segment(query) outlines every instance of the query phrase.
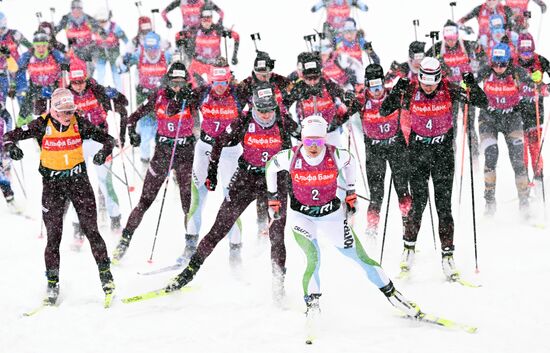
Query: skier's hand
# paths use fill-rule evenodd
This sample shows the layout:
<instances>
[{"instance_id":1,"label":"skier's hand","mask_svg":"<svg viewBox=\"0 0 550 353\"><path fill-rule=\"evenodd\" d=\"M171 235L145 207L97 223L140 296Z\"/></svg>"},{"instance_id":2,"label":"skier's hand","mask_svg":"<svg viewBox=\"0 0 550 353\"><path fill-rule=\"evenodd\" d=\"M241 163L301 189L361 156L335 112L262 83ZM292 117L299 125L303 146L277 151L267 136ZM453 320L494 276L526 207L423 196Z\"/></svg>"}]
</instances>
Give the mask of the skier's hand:
<instances>
[{"instance_id":1,"label":"skier's hand","mask_svg":"<svg viewBox=\"0 0 550 353\"><path fill-rule=\"evenodd\" d=\"M537 84L541 82L542 80L543 73L539 70L537 70L533 72L531 76L532 81Z\"/></svg>"},{"instance_id":2,"label":"skier's hand","mask_svg":"<svg viewBox=\"0 0 550 353\"><path fill-rule=\"evenodd\" d=\"M172 23L170 21L166 21L166 26L169 30L170 29L172 28Z\"/></svg>"},{"instance_id":3,"label":"skier's hand","mask_svg":"<svg viewBox=\"0 0 550 353\"><path fill-rule=\"evenodd\" d=\"M355 204L357 200L357 196L354 189L347 191L345 200L347 207L347 215L353 215L356 211Z\"/></svg>"},{"instance_id":4,"label":"skier's hand","mask_svg":"<svg viewBox=\"0 0 550 353\"><path fill-rule=\"evenodd\" d=\"M474 32L472 28L473 27L468 26L464 26L464 25L459 28L464 31L465 31L466 34L469 35L473 34Z\"/></svg>"},{"instance_id":5,"label":"skier's hand","mask_svg":"<svg viewBox=\"0 0 550 353\"><path fill-rule=\"evenodd\" d=\"M93 162L94 164L99 166L104 164L106 160L108 155L106 154L108 153L103 150L100 150L95 154L93 158Z\"/></svg>"},{"instance_id":6,"label":"skier's hand","mask_svg":"<svg viewBox=\"0 0 550 353\"><path fill-rule=\"evenodd\" d=\"M128 130L128 134L130 139L130 144L134 147L139 147L139 146L141 143L141 137L133 128L129 128Z\"/></svg>"},{"instance_id":7,"label":"skier's hand","mask_svg":"<svg viewBox=\"0 0 550 353\"><path fill-rule=\"evenodd\" d=\"M402 94L406 93L407 89L408 89L410 84L410 80L407 78L400 78L396 85L394 86L394 90L399 93Z\"/></svg>"},{"instance_id":8,"label":"skier's hand","mask_svg":"<svg viewBox=\"0 0 550 353\"><path fill-rule=\"evenodd\" d=\"M477 84L477 83L473 74L469 72L464 72L462 75L463 81L468 88L470 88L475 85Z\"/></svg>"},{"instance_id":9,"label":"skier's hand","mask_svg":"<svg viewBox=\"0 0 550 353\"><path fill-rule=\"evenodd\" d=\"M547 5L543 2L540 3L541 13L543 14L545 13L547 9Z\"/></svg>"},{"instance_id":10,"label":"skier's hand","mask_svg":"<svg viewBox=\"0 0 550 353\"><path fill-rule=\"evenodd\" d=\"M67 63L61 63L60 66L61 71L68 71L66 72L70 71L70 65Z\"/></svg>"},{"instance_id":11,"label":"skier's hand","mask_svg":"<svg viewBox=\"0 0 550 353\"><path fill-rule=\"evenodd\" d=\"M7 92L8 97L12 99L16 97L16 89L15 85L10 85L9 89L8 90L8 94Z\"/></svg>"},{"instance_id":12,"label":"skier's hand","mask_svg":"<svg viewBox=\"0 0 550 353\"><path fill-rule=\"evenodd\" d=\"M232 65L237 65L238 63L237 55L233 55L231 62Z\"/></svg>"},{"instance_id":13,"label":"skier's hand","mask_svg":"<svg viewBox=\"0 0 550 353\"><path fill-rule=\"evenodd\" d=\"M113 99L118 95L118 91L116 89L109 86L110 87L106 87L105 92L105 93L109 99Z\"/></svg>"},{"instance_id":14,"label":"skier's hand","mask_svg":"<svg viewBox=\"0 0 550 353\"><path fill-rule=\"evenodd\" d=\"M46 87L42 87L41 92L42 97L46 98L47 99L51 99L52 93L52 89L50 87L44 86Z\"/></svg>"},{"instance_id":15,"label":"skier's hand","mask_svg":"<svg viewBox=\"0 0 550 353\"><path fill-rule=\"evenodd\" d=\"M129 66L130 62L132 58L132 55L129 53L128 53L123 56L122 61L123 65L128 66Z\"/></svg>"},{"instance_id":16,"label":"skier's hand","mask_svg":"<svg viewBox=\"0 0 550 353\"><path fill-rule=\"evenodd\" d=\"M7 152L12 160L20 160L23 158L24 154L22 150L16 145L14 143L10 143L5 146Z\"/></svg>"},{"instance_id":17,"label":"skier's hand","mask_svg":"<svg viewBox=\"0 0 550 353\"><path fill-rule=\"evenodd\" d=\"M278 198L278 194L276 193L272 193L268 192L268 212L271 219L276 220L280 219L281 217L280 211L281 207L281 203L279 199Z\"/></svg>"},{"instance_id":18,"label":"skier's hand","mask_svg":"<svg viewBox=\"0 0 550 353\"><path fill-rule=\"evenodd\" d=\"M10 55L10 51L8 47L4 45L1 45L0 48L0 54L6 56L4 57L9 57Z\"/></svg>"},{"instance_id":19,"label":"skier's hand","mask_svg":"<svg viewBox=\"0 0 550 353\"><path fill-rule=\"evenodd\" d=\"M214 163L210 162L208 166L207 179L206 177L205 184L206 188L210 191L215 191L217 184L217 170L218 166Z\"/></svg>"}]
</instances>

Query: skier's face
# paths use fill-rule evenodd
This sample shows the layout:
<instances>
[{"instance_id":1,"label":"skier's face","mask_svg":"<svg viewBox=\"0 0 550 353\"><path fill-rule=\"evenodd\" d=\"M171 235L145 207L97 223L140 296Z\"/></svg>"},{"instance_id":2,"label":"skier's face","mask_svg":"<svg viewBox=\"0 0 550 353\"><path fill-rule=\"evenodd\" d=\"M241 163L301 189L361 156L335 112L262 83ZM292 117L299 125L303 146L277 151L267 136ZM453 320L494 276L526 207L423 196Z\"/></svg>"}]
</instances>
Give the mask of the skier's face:
<instances>
[{"instance_id":1,"label":"skier's face","mask_svg":"<svg viewBox=\"0 0 550 353\"><path fill-rule=\"evenodd\" d=\"M492 9L496 7L499 1L500 0L487 0L486 3L489 8Z\"/></svg>"},{"instance_id":2,"label":"skier's face","mask_svg":"<svg viewBox=\"0 0 550 353\"><path fill-rule=\"evenodd\" d=\"M271 122L272 121L275 114L275 111L273 110L267 111L263 111L263 112L256 109L255 108L256 115L262 122L266 123L266 124Z\"/></svg>"},{"instance_id":3,"label":"skier's face","mask_svg":"<svg viewBox=\"0 0 550 353\"><path fill-rule=\"evenodd\" d=\"M39 58L43 58L47 56L48 52L48 43L44 43L40 42L41 43L37 43L33 44L34 50L35 52L35 56Z\"/></svg>"},{"instance_id":4,"label":"skier's face","mask_svg":"<svg viewBox=\"0 0 550 353\"><path fill-rule=\"evenodd\" d=\"M303 145L307 155L310 157L314 158L318 156L322 151L324 147L325 143L325 137L313 136L310 136L306 137L302 137Z\"/></svg>"},{"instance_id":5,"label":"skier's face","mask_svg":"<svg viewBox=\"0 0 550 353\"><path fill-rule=\"evenodd\" d=\"M225 93L226 92L229 85L229 82L227 81L213 81L212 84L212 88L215 93L219 95L221 95Z\"/></svg>"},{"instance_id":6,"label":"skier's face","mask_svg":"<svg viewBox=\"0 0 550 353\"><path fill-rule=\"evenodd\" d=\"M58 111L54 109L51 110L51 116L62 125L67 127L70 123L70 121L75 112L75 110L63 110L63 107L61 107L62 110Z\"/></svg>"},{"instance_id":7,"label":"skier's face","mask_svg":"<svg viewBox=\"0 0 550 353\"><path fill-rule=\"evenodd\" d=\"M383 86L381 85L379 86L369 87L368 89L371 96L375 99L379 99L383 96L385 91Z\"/></svg>"},{"instance_id":8,"label":"skier's face","mask_svg":"<svg viewBox=\"0 0 550 353\"><path fill-rule=\"evenodd\" d=\"M506 70L507 68L507 65L505 66L492 64L492 68L496 74L502 75Z\"/></svg>"},{"instance_id":9,"label":"skier's face","mask_svg":"<svg viewBox=\"0 0 550 353\"><path fill-rule=\"evenodd\" d=\"M352 42L356 40L357 35L357 31L345 31L343 34L344 39L349 42Z\"/></svg>"},{"instance_id":10,"label":"skier's face","mask_svg":"<svg viewBox=\"0 0 550 353\"><path fill-rule=\"evenodd\" d=\"M80 7L73 7L71 10L71 14L75 19L79 19L83 14L82 8Z\"/></svg>"},{"instance_id":11,"label":"skier's face","mask_svg":"<svg viewBox=\"0 0 550 353\"><path fill-rule=\"evenodd\" d=\"M76 92L80 94L81 93L85 90L86 86L86 81L84 80L72 80L71 83L71 88Z\"/></svg>"},{"instance_id":12,"label":"skier's face","mask_svg":"<svg viewBox=\"0 0 550 353\"><path fill-rule=\"evenodd\" d=\"M425 93L429 95L430 94L434 92L437 88L438 84L428 84L420 83L420 86Z\"/></svg>"},{"instance_id":13,"label":"skier's face","mask_svg":"<svg viewBox=\"0 0 550 353\"><path fill-rule=\"evenodd\" d=\"M255 71L254 73L258 81L265 82L269 82L269 81L271 77L271 72L267 71L263 71L261 72Z\"/></svg>"},{"instance_id":14,"label":"skier's face","mask_svg":"<svg viewBox=\"0 0 550 353\"><path fill-rule=\"evenodd\" d=\"M458 39L458 37L449 37L445 38L446 47L454 48L456 46Z\"/></svg>"},{"instance_id":15,"label":"skier's face","mask_svg":"<svg viewBox=\"0 0 550 353\"><path fill-rule=\"evenodd\" d=\"M313 86L317 85L320 81L320 75L315 75L311 76L304 76L304 82L309 86Z\"/></svg>"},{"instance_id":16,"label":"skier's face","mask_svg":"<svg viewBox=\"0 0 550 353\"><path fill-rule=\"evenodd\" d=\"M212 17L202 17L200 21L201 25L204 29L209 29L212 25Z\"/></svg>"}]
</instances>

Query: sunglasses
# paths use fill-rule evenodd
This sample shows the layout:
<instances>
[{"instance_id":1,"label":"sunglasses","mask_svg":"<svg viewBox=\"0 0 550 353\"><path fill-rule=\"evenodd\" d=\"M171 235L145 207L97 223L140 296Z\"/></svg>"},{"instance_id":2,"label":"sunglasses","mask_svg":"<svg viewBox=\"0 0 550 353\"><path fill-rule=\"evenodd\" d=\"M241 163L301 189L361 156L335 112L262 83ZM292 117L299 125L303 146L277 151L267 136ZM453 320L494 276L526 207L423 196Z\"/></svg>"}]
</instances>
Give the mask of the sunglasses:
<instances>
[{"instance_id":1,"label":"sunglasses","mask_svg":"<svg viewBox=\"0 0 550 353\"><path fill-rule=\"evenodd\" d=\"M224 87L228 85L228 82L226 81L213 81L212 84L212 86L216 87L217 86L224 86Z\"/></svg>"},{"instance_id":2,"label":"sunglasses","mask_svg":"<svg viewBox=\"0 0 550 353\"><path fill-rule=\"evenodd\" d=\"M318 147L322 147L325 143L325 138L304 138L303 140L303 144L308 147L310 147L314 145Z\"/></svg>"},{"instance_id":3,"label":"sunglasses","mask_svg":"<svg viewBox=\"0 0 550 353\"><path fill-rule=\"evenodd\" d=\"M508 62L493 62L492 65L493 67L504 68L508 66Z\"/></svg>"},{"instance_id":4,"label":"sunglasses","mask_svg":"<svg viewBox=\"0 0 550 353\"><path fill-rule=\"evenodd\" d=\"M313 76L304 76L304 80L307 81L315 81L319 80L321 76L320 75L317 75Z\"/></svg>"},{"instance_id":5,"label":"sunglasses","mask_svg":"<svg viewBox=\"0 0 550 353\"><path fill-rule=\"evenodd\" d=\"M85 83L85 81L83 80L73 80L72 79L71 84L77 85L81 85Z\"/></svg>"},{"instance_id":6,"label":"sunglasses","mask_svg":"<svg viewBox=\"0 0 550 353\"><path fill-rule=\"evenodd\" d=\"M72 116L75 112L75 110L69 110L67 111L57 111L57 114L63 116Z\"/></svg>"}]
</instances>

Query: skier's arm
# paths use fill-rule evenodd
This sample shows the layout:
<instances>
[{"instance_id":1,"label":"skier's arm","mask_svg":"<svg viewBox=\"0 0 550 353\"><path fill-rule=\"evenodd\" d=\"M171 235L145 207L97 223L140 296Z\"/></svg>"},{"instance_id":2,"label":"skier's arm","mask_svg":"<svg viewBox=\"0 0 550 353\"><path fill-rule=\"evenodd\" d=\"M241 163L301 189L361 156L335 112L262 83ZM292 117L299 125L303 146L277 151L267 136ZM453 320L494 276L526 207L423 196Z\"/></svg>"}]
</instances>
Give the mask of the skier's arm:
<instances>
[{"instance_id":1,"label":"skier's arm","mask_svg":"<svg viewBox=\"0 0 550 353\"><path fill-rule=\"evenodd\" d=\"M4 136L4 147L12 143L16 143L21 140L25 140L31 138L35 138L39 141L43 136L45 132L46 121L43 117L39 117L28 124L8 132Z\"/></svg>"},{"instance_id":2,"label":"skier's arm","mask_svg":"<svg viewBox=\"0 0 550 353\"><path fill-rule=\"evenodd\" d=\"M102 149L106 156L110 155L115 145L115 139L102 129L97 126L93 125L90 121L78 115L76 115L78 125L79 129L82 139L91 139L104 145Z\"/></svg>"},{"instance_id":3,"label":"skier's arm","mask_svg":"<svg viewBox=\"0 0 550 353\"><path fill-rule=\"evenodd\" d=\"M123 139L126 133L126 129L128 122L128 115L126 107L128 105L128 101L126 97L121 93L117 91L116 97L112 98L113 106L111 106L111 98L106 94L106 87L96 84L91 87L93 93L96 98L101 104L105 111L112 111L114 107L114 112L119 113L120 117L120 131L119 129L120 137Z\"/></svg>"},{"instance_id":4,"label":"skier's arm","mask_svg":"<svg viewBox=\"0 0 550 353\"><path fill-rule=\"evenodd\" d=\"M281 151L275 155L267 162L265 172L267 188L268 193L277 193L277 178L278 172L285 170L288 171L294 154L292 149L286 149Z\"/></svg>"},{"instance_id":5,"label":"skier's arm","mask_svg":"<svg viewBox=\"0 0 550 353\"><path fill-rule=\"evenodd\" d=\"M26 77L28 63L29 63L32 54L29 50L28 52L24 53L19 59L17 63L18 69L15 79L16 87L16 91L21 94L21 91L27 87L27 75Z\"/></svg>"},{"instance_id":6,"label":"skier's arm","mask_svg":"<svg viewBox=\"0 0 550 353\"><path fill-rule=\"evenodd\" d=\"M13 35L13 37L17 44L21 44L27 48L29 49L32 48L33 45L32 44L28 39L24 37L22 33L16 30L14 30Z\"/></svg>"},{"instance_id":7,"label":"skier's arm","mask_svg":"<svg viewBox=\"0 0 550 353\"><path fill-rule=\"evenodd\" d=\"M360 0L348 0L348 4L349 2L350 6L354 6L358 8L360 10L364 12L367 12L368 10L368 6Z\"/></svg>"},{"instance_id":8,"label":"skier's arm","mask_svg":"<svg viewBox=\"0 0 550 353\"><path fill-rule=\"evenodd\" d=\"M55 35L64 29L65 29L69 20L69 16L68 15L64 15L61 19L58 25L54 27L54 32L53 34Z\"/></svg>"},{"instance_id":9,"label":"skier's arm","mask_svg":"<svg viewBox=\"0 0 550 353\"><path fill-rule=\"evenodd\" d=\"M459 101L463 103L470 104L475 106L481 109L485 109L488 104L488 100L484 91L480 88L478 84L468 84L469 92L469 96L465 89L455 84L450 83L449 86L451 97L453 103Z\"/></svg>"},{"instance_id":10,"label":"skier's arm","mask_svg":"<svg viewBox=\"0 0 550 353\"><path fill-rule=\"evenodd\" d=\"M116 25L114 31L116 37L120 40L121 40L126 44L128 43L128 39L125 33L119 25Z\"/></svg>"},{"instance_id":11,"label":"skier's arm","mask_svg":"<svg viewBox=\"0 0 550 353\"><path fill-rule=\"evenodd\" d=\"M479 14L481 7L481 5L478 6L473 9L473 10L457 21L459 24L463 24L473 18L476 18Z\"/></svg>"},{"instance_id":12,"label":"skier's arm","mask_svg":"<svg viewBox=\"0 0 550 353\"><path fill-rule=\"evenodd\" d=\"M325 5L326 0L322 0L317 3L311 8L311 12L316 12L322 8L325 7L326 3Z\"/></svg>"},{"instance_id":13,"label":"skier's arm","mask_svg":"<svg viewBox=\"0 0 550 353\"><path fill-rule=\"evenodd\" d=\"M405 82L409 80L402 81L406 79L400 79L391 91L387 99L385 99L380 108L379 112L381 116L386 116L392 114L395 110L402 109L408 109L409 104L412 93L410 86L404 87L406 86L400 87L400 82Z\"/></svg>"},{"instance_id":14,"label":"skier's arm","mask_svg":"<svg viewBox=\"0 0 550 353\"><path fill-rule=\"evenodd\" d=\"M243 135L244 128L248 128L244 117L241 115L236 119L216 138L214 143L212 147L210 158L211 163L215 163L216 166L219 161L223 147L239 138Z\"/></svg>"},{"instance_id":15,"label":"skier's arm","mask_svg":"<svg viewBox=\"0 0 550 353\"><path fill-rule=\"evenodd\" d=\"M180 0L173 0L173 1L169 3L169 4L161 13L161 15L166 24L170 23L170 22L167 16L169 12L173 10L174 9L178 8L180 4Z\"/></svg>"},{"instance_id":16,"label":"skier's arm","mask_svg":"<svg viewBox=\"0 0 550 353\"><path fill-rule=\"evenodd\" d=\"M131 114L128 118L127 125L128 130L132 130L135 131L135 127L138 121L144 116L146 116L154 112L154 108L155 102L157 98L158 90L153 91L145 101L137 108L135 112Z\"/></svg>"}]
</instances>

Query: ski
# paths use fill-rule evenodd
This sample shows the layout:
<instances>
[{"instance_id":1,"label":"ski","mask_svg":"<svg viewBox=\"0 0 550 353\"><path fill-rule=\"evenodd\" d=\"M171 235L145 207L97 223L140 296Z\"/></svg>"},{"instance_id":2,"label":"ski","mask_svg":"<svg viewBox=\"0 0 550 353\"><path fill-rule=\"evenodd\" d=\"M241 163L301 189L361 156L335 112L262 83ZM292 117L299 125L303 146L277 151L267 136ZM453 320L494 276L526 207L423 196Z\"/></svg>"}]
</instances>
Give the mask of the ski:
<instances>
[{"instance_id":1,"label":"ski","mask_svg":"<svg viewBox=\"0 0 550 353\"><path fill-rule=\"evenodd\" d=\"M167 291L166 288L162 288L131 297L121 299L124 304L132 303L157 298L163 297L175 293L180 292L188 292L193 290L193 287L184 287L179 290L175 291Z\"/></svg>"},{"instance_id":2,"label":"ski","mask_svg":"<svg viewBox=\"0 0 550 353\"><path fill-rule=\"evenodd\" d=\"M452 283L457 283L465 287L472 288L478 288L482 286L482 285L472 283L468 281L461 278L460 275L456 274L458 275L452 277L447 280Z\"/></svg>"},{"instance_id":3,"label":"ski","mask_svg":"<svg viewBox=\"0 0 550 353\"><path fill-rule=\"evenodd\" d=\"M432 324L449 329L454 330L463 331L469 333L476 333L478 329L474 326L472 326L465 324L459 323L455 321L438 316L423 312L420 312L418 316L414 317L407 315L401 316L410 320L417 321Z\"/></svg>"},{"instance_id":4,"label":"ski","mask_svg":"<svg viewBox=\"0 0 550 353\"><path fill-rule=\"evenodd\" d=\"M181 264L175 264L173 265L167 266L150 271L144 272L137 272L137 274L142 275L152 275L159 274L165 272L177 270L182 269L185 267Z\"/></svg>"},{"instance_id":5,"label":"ski","mask_svg":"<svg viewBox=\"0 0 550 353\"><path fill-rule=\"evenodd\" d=\"M104 304L104 308L110 308L113 302L113 300L115 297L115 296L114 292L110 292L112 293L108 293L105 295Z\"/></svg>"},{"instance_id":6,"label":"ski","mask_svg":"<svg viewBox=\"0 0 550 353\"><path fill-rule=\"evenodd\" d=\"M44 309L49 307L53 307L57 306L56 304L52 304L44 300L40 305L33 309L23 313L22 316L24 317L28 317L36 315Z\"/></svg>"},{"instance_id":7,"label":"ski","mask_svg":"<svg viewBox=\"0 0 550 353\"><path fill-rule=\"evenodd\" d=\"M402 280L406 280L410 278L411 277L410 270L406 270L402 269L401 270L396 277L398 279Z\"/></svg>"}]
</instances>

